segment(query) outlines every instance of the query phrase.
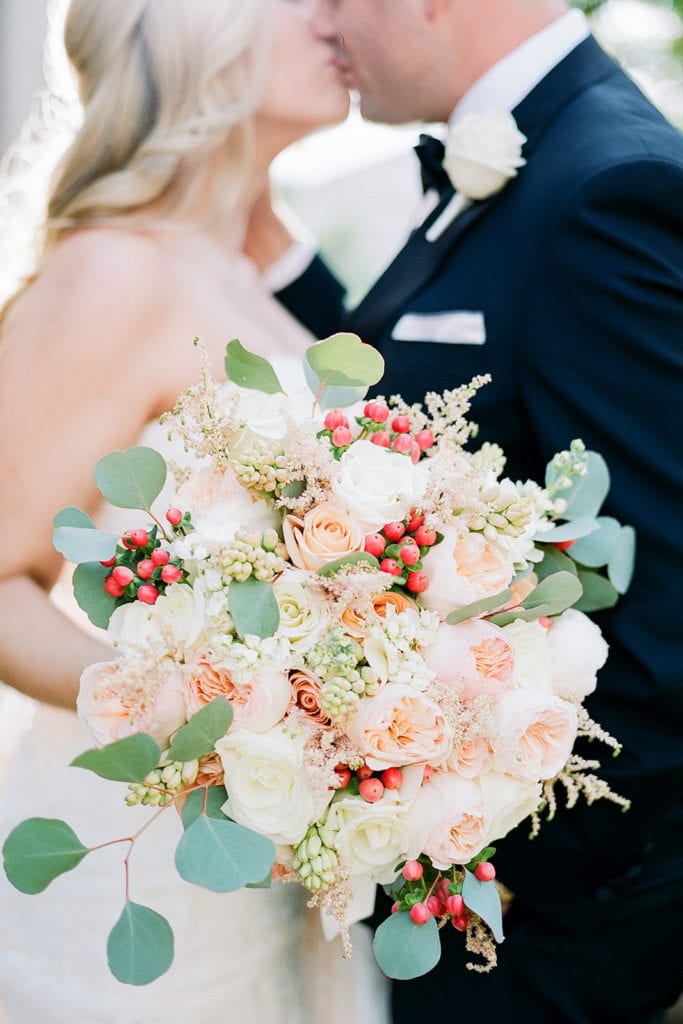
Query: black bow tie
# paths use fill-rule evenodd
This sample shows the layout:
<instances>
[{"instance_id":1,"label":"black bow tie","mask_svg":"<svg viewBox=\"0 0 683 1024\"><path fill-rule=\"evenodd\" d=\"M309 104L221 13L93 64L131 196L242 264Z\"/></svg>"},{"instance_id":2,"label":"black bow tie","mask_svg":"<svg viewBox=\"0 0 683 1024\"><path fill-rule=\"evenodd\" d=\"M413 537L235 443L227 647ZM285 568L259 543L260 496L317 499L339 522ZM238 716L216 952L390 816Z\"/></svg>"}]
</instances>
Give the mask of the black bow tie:
<instances>
[{"instance_id":1,"label":"black bow tie","mask_svg":"<svg viewBox=\"0 0 683 1024\"><path fill-rule=\"evenodd\" d=\"M448 174L443 165L443 160L445 153L445 148L443 142L427 134L421 134L419 138L419 144L414 147L421 165L421 176L423 189L426 193L430 189L436 189L441 196L452 187Z\"/></svg>"}]
</instances>

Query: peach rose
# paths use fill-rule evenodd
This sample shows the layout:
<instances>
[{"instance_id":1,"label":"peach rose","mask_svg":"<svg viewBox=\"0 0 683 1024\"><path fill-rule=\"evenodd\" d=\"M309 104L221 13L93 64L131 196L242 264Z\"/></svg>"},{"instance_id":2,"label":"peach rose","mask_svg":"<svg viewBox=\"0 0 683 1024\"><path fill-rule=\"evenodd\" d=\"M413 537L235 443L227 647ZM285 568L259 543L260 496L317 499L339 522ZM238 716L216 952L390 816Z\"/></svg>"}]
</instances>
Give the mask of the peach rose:
<instances>
[{"instance_id":1,"label":"peach rose","mask_svg":"<svg viewBox=\"0 0 683 1024\"><path fill-rule=\"evenodd\" d=\"M266 732L282 719L290 703L291 691L286 674L275 671L258 671L247 683L237 684L227 669L219 668L212 663L210 653L201 656L185 674L185 701L188 717L218 695L226 697L232 705L235 726L257 733Z\"/></svg>"},{"instance_id":2,"label":"peach rose","mask_svg":"<svg viewBox=\"0 0 683 1024\"><path fill-rule=\"evenodd\" d=\"M417 607L415 602L398 592L388 591L372 596L370 600L371 607L380 618L386 618L388 607L392 607L397 615L410 610L415 611ZM341 619L347 634L360 639L366 635L366 619L356 608L348 607L342 614Z\"/></svg>"},{"instance_id":3,"label":"peach rose","mask_svg":"<svg viewBox=\"0 0 683 1024\"><path fill-rule=\"evenodd\" d=\"M484 799L481 791L475 783L463 779L451 772L437 772L421 788L406 814L406 820L411 833L407 857L414 859L423 851L429 857L436 868L447 871L453 864L465 864L484 848L490 828L490 824Z\"/></svg>"},{"instance_id":4,"label":"peach rose","mask_svg":"<svg viewBox=\"0 0 683 1024\"><path fill-rule=\"evenodd\" d=\"M522 780L532 782L553 778L564 766L571 752L577 731L577 715L575 707L568 702L541 689L527 688L508 692L495 707L494 720L499 734L493 741L493 763L496 770Z\"/></svg>"},{"instance_id":5,"label":"peach rose","mask_svg":"<svg viewBox=\"0 0 683 1024\"><path fill-rule=\"evenodd\" d=\"M377 695L360 700L348 723L347 733L363 754L368 765L374 770L425 762L435 765L441 764L451 749L452 732L439 706L424 694L405 684L389 683L382 687Z\"/></svg>"},{"instance_id":6,"label":"peach rose","mask_svg":"<svg viewBox=\"0 0 683 1024\"><path fill-rule=\"evenodd\" d=\"M474 619L454 625L440 623L434 642L422 652L427 666L437 675L441 682L454 688L462 699L467 700L484 694L498 701L511 680L514 667L514 657L512 647L507 641L504 633L499 627L479 619Z\"/></svg>"},{"instance_id":7,"label":"peach rose","mask_svg":"<svg viewBox=\"0 0 683 1024\"><path fill-rule=\"evenodd\" d=\"M312 674L302 669L292 669L289 674L289 680L293 699L292 704L302 710L307 717L316 724L324 728L332 728L331 718L322 710L321 699L320 680Z\"/></svg>"},{"instance_id":8,"label":"peach rose","mask_svg":"<svg viewBox=\"0 0 683 1024\"><path fill-rule=\"evenodd\" d=\"M190 668L184 678L185 690L185 700L188 718L193 715L217 696L222 696L229 700L233 699L237 689L228 670L219 668L212 663L210 654L202 654Z\"/></svg>"},{"instance_id":9,"label":"peach rose","mask_svg":"<svg viewBox=\"0 0 683 1024\"><path fill-rule=\"evenodd\" d=\"M186 718L181 679L175 669L170 669L167 679L146 689L137 682L132 684L127 681L124 662L95 663L85 669L81 677L77 706L78 714L97 744L101 746L140 732L148 733L163 747L167 746L171 735L186 722Z\"/></svg>"},{"instance_id":10,"label":"peach rose","mask_svg":"<svg viewBox=\"0 0 683 1024\"><path fill-rule=\"evenodd\" d=\"M513 575L513 566L504 553L480 534L468 533L461 537L455 527L449 527L444 530L444 541L424 558L423 571L429 579L429 587L420 595L422 604L430 610L436 611L443 617L454 610L485 598L494 596L507 588Z\"/></svg>"},{"instance_id":11,"label":"peach rose","mask_svg":"<svg viewBox=\"0 0 683 1024\"><path fill-rule=\"evenodd\" d=\"M286 516L283 525L283 536L289 557L294 565L301 569L315 571L327 564L345 556L363 549L364 537L361 527L354 519L332 502L328 502L308 512L303 519L293 515Z\"/></svg>"},{"instance_id":12,"label":"peach rose","mask_svg":"<svg viewBox=\"0 0 683 1024\"><path fill-rule=\"evenodd\" d=\"M473 779L481 774L484 770L490 766L492 756L489 742L484 736L478 736L470 740L467 740L453 749L444 766L449 771L465 779Z\"/></svg>"}]
</instances>

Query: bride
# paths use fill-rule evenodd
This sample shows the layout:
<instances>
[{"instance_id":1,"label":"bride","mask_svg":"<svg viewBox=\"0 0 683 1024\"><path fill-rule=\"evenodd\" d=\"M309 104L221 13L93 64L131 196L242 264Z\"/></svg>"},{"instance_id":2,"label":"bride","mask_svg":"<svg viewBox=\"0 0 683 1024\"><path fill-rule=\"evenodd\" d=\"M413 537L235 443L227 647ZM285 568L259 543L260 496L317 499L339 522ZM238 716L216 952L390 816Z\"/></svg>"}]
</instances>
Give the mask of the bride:
<instances>
[{"instance_id":1,"label":"bride","mask_svg":"<svg viewBox=\"0 0 683 1024\"><path fill-rule=\"evenodd\" d=\"M51 544L51 520L58 508L75 504L102 518L91 472L100 456L149 436L154 422L198 376L194 336L203 338L215 376L221 378L226 341L238 336L247 347L278 361L300 356L312 338L271 299L239 248L252 201L261 193L269 162L282 148L314 129L344 119L349 97L335 74L331 51L310 32L310 0L72 0L64 36L83 105L83 122L54 177L35 276L4 307L0 329L0 476L4 482L0 516L0 679L39 703L1 786L0 841L19 820L31 816L65 818L88 845L131 834L143 809L125 808L120 787L66 766L90 744L73 712L80 673L87 664L112 657L102 638L79 627L48 598L61 569ZM105 963L106 938L123 905L123 868L116 847L99 851L33 901L0 878L0 1003L10 1024L107 1024L152 1021L224 1024L247 1018L266 1024L315 1024L319 1021L379 1024L386 1019L385 994L363 931L356 931L354 957L343 962L338 943L326 944L298 886L236 893L220 898L173 878L171 858L181 825L171 812L137 844L132 863L133 898L168 916L176 933L176 957L170 972L147 988L133 989L114 982Z\"/></svg>"}]
</instances>

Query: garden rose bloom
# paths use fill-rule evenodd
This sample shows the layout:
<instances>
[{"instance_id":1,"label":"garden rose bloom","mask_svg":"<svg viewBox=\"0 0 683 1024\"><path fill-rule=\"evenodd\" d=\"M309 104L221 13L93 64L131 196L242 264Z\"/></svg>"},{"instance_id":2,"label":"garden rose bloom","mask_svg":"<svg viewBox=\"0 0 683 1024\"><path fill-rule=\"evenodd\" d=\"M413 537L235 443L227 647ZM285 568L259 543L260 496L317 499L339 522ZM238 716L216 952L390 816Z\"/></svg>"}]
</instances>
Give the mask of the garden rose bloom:
<instances>
[{"instance_id":1,"label":"garden rose bloom","mask_svg":"<svg viewBox=\"0 0 683 1024\"><path fill-rule=\"evenodd\" d=\"M170 669L168 679L145 690L138 685L127 684L123 662L95 663L84 670L81 677L77 705L78 714L96 743L101 746L140 732L147 732L163 747L167 746L173 733L186 722L182 682L175 668Z\"/></svg>"},{"instance_id":2,"label":"garden rose bloom","mask_svg":"<svg viewBox=\"0 0 683 1024\"><path fill-rule=\"evenodd\" d=\"M311 673L300 669L292 669L289 674L289 681L294 705L304 712L307 717L316 724L329 729L332 725L331 718L322 710L320 691L320 680Z\"/></svg>"},{"instance_id":3,"label":"garden rose bloom","mask_svg":"<svg viewBox=\"0 0 683 1024\"><path fill-rule=\"evenodd\" d=\"M226 697L232 705L234 726L261 733L270 729L283 718L291 699L291 692L288 680L284 672L260 669L246 682L237 684L227 669L218 667L212 663L210 655L203 655L185 672L184 687L188 718L215 697L220 695Z\"/></svg>"},{"instance_id":4,"label":"garden rose bloom","mask_svg":"<svg viewBox=\"0 0 683 1024\"><path fill-rule=\"evenodd\" d=\"M406 815L411 834L407 857L416 858L421 851L428 855L435 867L445 870L456 864L466 863L484 848L490 829L490 823L481 790L472 782L465 780L450 772L436 772L429 781L422 786Z\"/></svg>"},{"instance_id":5,"label":"garden rose bloom","mask_svg":"<svg viewBox=\"0 0 683 1024\"><path fill-rule=\"evenodd\" d=\"M307 574L296 570L286 569L279 578L274 581L273 590L280 612L280 621L277 634L286 638L295 652L303 652L311 647L319 638L328 624L329 618L326 604L323 598L310 591Z\"/></svg>"},{"instance_id":6,"label":"garden rose bloom","mask_svg":"<svg viewBox=\"0 0 683 1024\"><path fill-rule=\"evenodd\" d=\"M292 735L281 726L277 726L269 731L258 735L243 729L230 732L215 744L223 765L228 798L223 808L226 814L242 825L270 838L276 844L294 844L300 842L314 816L314 798L303 763L303 740Z\"/></svg>"},{"instance_id":7,"label":"garden rose bloom","mask_svg":"<svg viewBox=\"0 0 683 1024\"><path fill-rule=\"evenodd\" d=\"M177 499L181 507L191 509L194 532L187 537L175 539L173 548L182 557L189 558L206 541L225 543L230 542L238 531L244 528L264 531L277 527L277 519L265 501L255 501L247 490L240 485L232 469L219 470L207 467L200 470L179 488Z\"/></svg>"},{"instance_id":8,"label":"garden rose bloom","mask_svg":"<svg viewBox=\"0 0 683 1024\"><path fill-rule=\"evenodd\" d=\"M459 746L454 747L443 767L464 779L473 779L481 774L484 769L490 765L492 757L489 741L481 735L475 738L464 742Z\"/></svg>"},{"instance_id":9,"label":"garden rose bloom","mask_svg":"<svg viewBox=\"0 0 683 1024\"><path fill-rule=\"evenodd\" d=\"M128 645L132 647L170 645L168 637L172 637L175 646L189 655L203 639L204 617L204 598L188 584L175 583L168 587L163 595L159 597L154 605L147 605L137 601L116 608L110 619L108 632L117 643L124 647Z\"/></svg>"},{"instance_id":10,"label":"garden rose bloom","mask_svg":"<svg viewBox=\"0 0 683 1024\"><path fill-rule=\"evenodd\" d=\"M580 701L595 690L597 679L597 672L605 663L608 653L608 647L598 626L580 611L569 609L553 620L552 627L546 632L550 648L552 664L552 688L557 695L567 700Z\"/></svg>"},{"instance_id":11,"label":"garden rose bloom","mask_svg":"<svg viewBox=\"0 0 683 1024\"><path fill-rule=\"evenodd\" d=\"M483 794L490 817L490 826L485 846L502 838L535 810L541 801L542 791L542 783L535 781L526 782L492 771L483 774L477 781Z\"/></svg>"},{"instance_id":12,"label":"garden rose bloom","mask_svg":"<svg viewBox=\"0 0 683 1024\"><path fill-rule=\"evenodd\" d=\"M452 611L484 598L495 596L507 588L513 576L512 564L499 549L480 534L468 533L459 538L456 527L447 527L444 531L444 540L434 551L424 558L423 571L429 579L429 587L420 596L424 606L439 613L443 618Z\"/></svg>"},{"instance_id":13,"label":"garden rose bloom","mask_svg":"<svg viewBox=\"0 0 683 1024\"><path fill-rule=\"evenodd\" d=\"M495 707L494 719L499 735L493 742L493 762L496 770L528 782L550 779L560 771L571 753L577 730L577 714L574 705L540 689L526 688L507 693Z\"/></svg>"},{"instance_id":14,"label":"garden rose bloom","mask_svg":"<svg viewBox=\"0 0 683 1024\"><path fill-rule=\"evenodd\" d=\"M442 682L453 687L464 701L484 694L498 701L511 680L514 664L513 650L500 627L476 618L456 625L440 623L434 643L423 650L423 656L426 663Z\"/></svg>"},{"instance_id":15,"label":"garden rose bloom","mask_svg":"<svg viewBox=\"0 0 683 1024\"><path fill-rule=\"evenodd\" d=\"M553 669L551 649L548 636L548 630L536 621L528 622L518 619L503 628L504 637L512 646L515 661L513 677L513 684L517 687L535 687L550 692L552 688Z\"/></svg>"},{"instance_id":16,"label":"garden rose bloom","mask_svg":"<svg viewBox=\"0 0 683 1024\"><path fill-rule=\"evenodd\" d=\"M283 525L283 537L290 559L298 568L315 571L327 564L345 556L363 549L364 535L360 526L351 515L346 514L336 503L328 502L313 509L304 516L303 520L293 515L286 516Z\"/></svg>"},{"instance_id":17,"label":"garden rose bloom","mask_svg":"<svg viewBox=\"0 0 683 1024\"><path fill-rule=\"evenodd\" d=\"M392 607L397 615L407 611L416 611L416 603L400 592L387 591L371 597L371 605L373 609L380 618L386 618L388 607ZM343 613L341 618L347 634L356 638L361 638L366 635L367 627L366 619L357 609L349 607Z\"/></svg>"},{"instance_id":18,"label":"garden rose bloom","mask_svg":"<svg viewBox=\"0 0 683 1024\"><path fill-rule=\"evenodd\" d=\"M441 764L450 749L453 735L440 707L424 694L407 685L395 683L389 683L382 687L376 696L363 699L351 715L347 728L348 734L364 755L367 764L375 770L424 762L434 765Z\"/></svg>"},{"instance_id":19,"label":"garden rose bloom","mask_svg":"<svg viewBox=\"0 0 683 1024\"><path fill-rule=\"evenodd\" d=\"M353 876L365 876L380 884L391 883L397 876L397 865L406 857L410 833L405 817L405 805L400 803L395 793L386 790L382 799L373 804L369 804L359 797L342 797L331 804L326 823L329 828L339 830L334 843Z\"/></svg>"},{"instance_id":20,"label":"garden rose bloom","mask_svg":"<svg viewBox=\"0 0 683 1024\"><path fill-rule=\"evenodd\" d=\"M194 714L216 697L221 696L231 700L235 692L236 688L229 671L215 666L212 662L209 654L204 654L186 671L184 681L185 699L188 718Z\"/></svg>"},{"instance_id":21,"label":"garden rose bloom","mask_svg":"<svg viewBox=\"0 0 683 1024\"><path fill-rule=\"evenodd\" d=\"M414 464L405 455L379 448L369 441L363 440L354 443L343 455L340 461L341 478L332 485L339 503L360 525L364 532L374 532L390 521L403 519L412 508L418 505L427 485L429 471L421 464Z\"/></svg>"}]
</instances>

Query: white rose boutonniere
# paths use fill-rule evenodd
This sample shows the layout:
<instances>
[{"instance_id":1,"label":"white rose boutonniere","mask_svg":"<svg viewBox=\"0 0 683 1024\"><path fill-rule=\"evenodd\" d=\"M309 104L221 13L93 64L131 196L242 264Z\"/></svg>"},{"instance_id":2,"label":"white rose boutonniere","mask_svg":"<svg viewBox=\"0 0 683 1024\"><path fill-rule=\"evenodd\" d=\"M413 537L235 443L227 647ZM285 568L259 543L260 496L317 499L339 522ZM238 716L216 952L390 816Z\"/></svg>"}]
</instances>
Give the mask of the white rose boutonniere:
<instances>
[{"instance_id":1,"label":"white rose boutonniere","mask_svg":"<svg viewBox=\"0 0 683 1024\"><path fill-rule=\"evenodd\" d=\"M494 110L482 115L470 114L458 121L451 127L446 144L444 166L455 189L462 195L472 200L483 200L499 192L526 162L521 153L526 137L518 130L514 117L508 111Z\"/></svg>"}]
</instances>

